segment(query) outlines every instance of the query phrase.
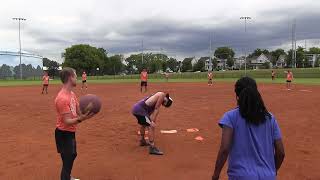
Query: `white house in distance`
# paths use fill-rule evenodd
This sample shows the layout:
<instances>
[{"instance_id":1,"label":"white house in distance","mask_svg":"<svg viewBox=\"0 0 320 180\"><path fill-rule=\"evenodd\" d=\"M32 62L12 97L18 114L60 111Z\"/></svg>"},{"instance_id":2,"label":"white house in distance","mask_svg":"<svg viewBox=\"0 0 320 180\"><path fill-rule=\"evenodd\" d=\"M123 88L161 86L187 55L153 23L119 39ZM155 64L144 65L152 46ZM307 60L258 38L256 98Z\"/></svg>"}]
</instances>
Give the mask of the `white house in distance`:
<instances>
[{"instance_id":1,"label":"white house in distance","mask_svg":"<svg viewBox=\"0 0 320 180\"><path fill-rule=\"evenodd\" d=\"M205 61L205 71L212 71L213 70L213 66L212 59L209 58L211 57L204 57L206 58Z\"/></svg>"},{"instance_id":2,"label":"white house in distance","mask_svg":"<svg viewBox=\"0 0 320 180\"><path fill-rule=\"evenodd\" d=\"M272 57L268 55L266 55L262 53L260 56L256 56L248 59L248 62L249 60L251 66L253 66L253 69L260 69L265 63L269 63L269 67L272 67L271 59Z\"/></svg>"},{"instance_id":3,"label":"white house in distance","mask_svg":"<svg viewBox=\"0 0 320 180\"><path fill-rule=\"evenodd\" d=\"M280 55L278 58L275 66L278 68L283 68L287 66L286 59L286 55Z\"/></svg>"},{"instance_id":4,"label":"white house in distance","mask_svg":"<svg viewBox=\"0 0 320 180\"><path fill-rule=\"evenodd\" d=\"M315 63L318 58L320 58L320 54L306 54L306 59L307 57L310 66L315 67Z\"/></svg>"}]
</instances>

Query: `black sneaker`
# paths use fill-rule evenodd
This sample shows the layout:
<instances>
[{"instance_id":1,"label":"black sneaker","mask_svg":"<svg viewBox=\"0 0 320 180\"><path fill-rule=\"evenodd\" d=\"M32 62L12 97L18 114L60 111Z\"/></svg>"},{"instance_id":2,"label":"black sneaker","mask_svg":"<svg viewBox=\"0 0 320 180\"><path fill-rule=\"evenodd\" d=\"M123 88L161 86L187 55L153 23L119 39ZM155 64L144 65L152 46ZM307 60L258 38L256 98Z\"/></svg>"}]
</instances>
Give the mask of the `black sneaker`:
<instances>
[{"instance_id":1,"label":"black sneaker","mask_svg":"<svg viewBox=\"0 0 320 180\"><path fill-rule=\"evenodd\" d=\"M152 148L150 145L149 150L149 154L154 155L162 155L165 154L158 149L158 148L153 146Z\"/></svg>"},{"instance_id":2,"label":"black sneaker","mask_svg":"<svg viewBox=\"0 0 320 180\"><path fill-rule=\"evenodd\" d=\"M147 141L143 139L144 140L140 140L140 146L149 146L150 145Z\"/></svg>"}]
</instances>

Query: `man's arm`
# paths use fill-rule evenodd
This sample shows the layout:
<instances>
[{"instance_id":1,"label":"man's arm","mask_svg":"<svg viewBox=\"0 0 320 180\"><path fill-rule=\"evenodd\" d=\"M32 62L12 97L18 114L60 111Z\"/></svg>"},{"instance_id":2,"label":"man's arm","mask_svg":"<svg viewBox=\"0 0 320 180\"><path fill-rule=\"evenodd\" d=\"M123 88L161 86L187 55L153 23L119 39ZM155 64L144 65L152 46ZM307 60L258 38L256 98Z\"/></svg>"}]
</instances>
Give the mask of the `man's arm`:
<instances>
[{"instance_id":1,"label":"man's arm","mask_svg":"<svg viewBox=\"0 0 320 180\"><path fill-rule=\"evenodd\" d=\"M283 143L281 139L279 139L275 141L275 163L276 171L277 173L280 168L284 159L285 155L285 153Z\"/></svg>"},{"instance_id":2,"label":"man's arm","mask_svg":"<svg viewBox=\"0 0 320 180\"><path fill-rule=\"evenodd\" d=\"M228 157L231 144L232 143L233 129L229 127L225 126L223 126L222 131L222 135L220 149L217 158L215 166L214 175L212 176L212 180L218 180L222 169Z\"/></svg>"}]
</instances>

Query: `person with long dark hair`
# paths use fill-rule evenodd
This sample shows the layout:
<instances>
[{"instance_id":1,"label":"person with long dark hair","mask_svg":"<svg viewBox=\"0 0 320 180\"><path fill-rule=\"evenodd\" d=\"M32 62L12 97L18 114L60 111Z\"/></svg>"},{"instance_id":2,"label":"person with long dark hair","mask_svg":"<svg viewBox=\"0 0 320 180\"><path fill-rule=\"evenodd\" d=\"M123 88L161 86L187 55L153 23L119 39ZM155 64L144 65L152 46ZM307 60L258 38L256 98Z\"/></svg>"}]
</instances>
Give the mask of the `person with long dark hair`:
<instances>
[{"instance_id":1,"label":"person with long dark hair","mask_svg":"<svg viewBox=\"0 0 320 180\"><path fill-rule=\"evenodd\" d=\"M228 175L230 180L275 180L278 171L284 159L285 154L279 126L274 116L270 113L268 111L258 90L255 80L249 77L243 77L236 82L235 86L235 90L238 107L224 114L218 125L222 128L222 136L220 148L217 158L214 173L211 180L218 180L222 169L228 157Z\"/></svg>"}]
</instances>

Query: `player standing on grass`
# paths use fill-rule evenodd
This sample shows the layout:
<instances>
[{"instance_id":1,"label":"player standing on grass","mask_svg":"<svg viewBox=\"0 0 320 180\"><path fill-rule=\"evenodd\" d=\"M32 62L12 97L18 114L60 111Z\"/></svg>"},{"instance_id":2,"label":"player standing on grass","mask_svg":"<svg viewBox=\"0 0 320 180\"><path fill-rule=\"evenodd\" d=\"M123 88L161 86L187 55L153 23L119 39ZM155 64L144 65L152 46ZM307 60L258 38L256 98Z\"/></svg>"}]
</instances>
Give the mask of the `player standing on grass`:
<instances>
[{"instance_id":1,"label":"player standing on grass","mask_svg":"<svg viewBox=\"0 0 320 180\"><path fill-rule=\"evenodd\" d=\"M82 78L82 85L81 89L83 89L85 87L87 91L87 75L85 71L83 71Z\"/></svg>"},{"instance_id":2,"label":"player standing on grass","mask_svg":"<svg viewBox=\"0 0 320 180\"><path fill-rule=\"evenodd\" d=\"M280 129L274 116L267 111L262 98L257 88L256 82L252 78L244 77L237 81L235 85L235 90L238 107L224 114L218 125L222 128L222 136L220 148L217 158L214 173L212 180L218 180L222 169L227 159L228 159L228 175L230 180L255 180L259 179L264 180L275 180L277 173L280 168L285 156L284 149L281 137Z\"/></svg>"},{"instance_id":3,"label":"player standing on grass","mask_svg":"<svg viewBox=\"0 0 320 180\"><path fill-rule=\"evenodd\" d=\"M148 78L148 73L146 69L143 69L143 70L140 75L141 82L140 87L140 89L141 93L144 86L145 90L144 92L147 92L147 88L148 82L147 84Z\"/></svg>"},{"instance_id":4,"label":"player standing on grass","mask_svg":"<svg viewBox=\"0 0 320 180\"><path fill-rule=\"evenodd\" d=\"M213 84L213 75L212 71L209 71L208 74L208 86L212 86Z\"/></svg>"},{"instance_id":5,"label":"player standing on grass","mask_svg":"<svg viewBox=\"0 0 320 180\"><path fill-rule=\"evenodd\" d=\"M288 74L285 76L287 76L286 79L286 86L288 90L291 90L291 85L293 78L293 74L289 69L288 71L284 73Z\"/></svg>"},{"instance_id":6,"label":"player standing on grass","mask_svg":"<svg viewBox=\"0 0 320 180\"><path fill-rule=\"evenodd\" d=\"M272 70L272 81L276 80L275 79L275 72L276 71Z\"/></svg>"},{"instance_id":7,"label":"player standing on grass","mask_svg":"<svg viewBox=\"0 0 320 180\"><path fill-rule=\"evenodd\" d=\"M43 87L42 90L42 94L43 94L45 90L46 94L48 94L48 90L49 82L50 77L49 77L47 72L44 72L44 76L42 78L42 83Z\"/></svg>"},{"instance_id":8,"label":"player standing on grass","mask_svg":"<svg viewBox=\"0 0 320 180\"><path fill-rule=\"evenodd\" d=\"M70 177L74 161L77 155L75 133L77 124L92 117L93 115L89 113L93 105L89 105L87 108L86 114L82 114L79 108L79 104L76 96L72 90L76 86L77 76L74 69L70 68L64 68L60 73L61 80L63 84L62 88L58 94L55 100L55 104L57 115L57 119L55 133L55 137L57 150L61 157L62 161L62 168L60 176L61 180L74 180L75 178Z\"/></svg>"},{"instance_id":9,"label":"player standing on grass","mask_svg":"<svg viewBox=\"0 0 320 180\"><path fill-rule=\"evenodd\" d=\"M154 142L155 136L155 129L157 121L157 119L161 105L162 105L167 108L171 106L173 101L170 97L168 93L161 92L157 92L157 93L148 97L143 99L134 105L132 112L133 115L137 118L138 122L139 125L140 123L140 136L141 134L140 146L146 146L150 145L149 150L149 154L156 155L163 155L163 152L162 152L156 147ZM149 128L149 144L145 139L145 130Z\"/></svg>"}]
</instances>

